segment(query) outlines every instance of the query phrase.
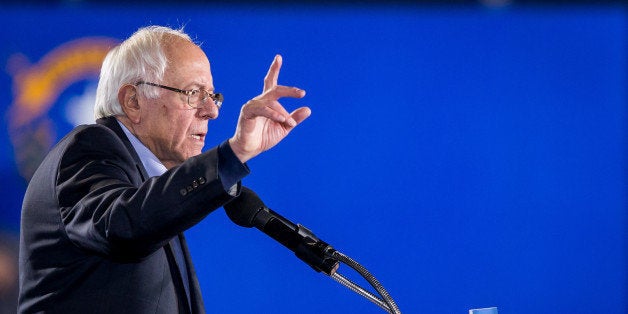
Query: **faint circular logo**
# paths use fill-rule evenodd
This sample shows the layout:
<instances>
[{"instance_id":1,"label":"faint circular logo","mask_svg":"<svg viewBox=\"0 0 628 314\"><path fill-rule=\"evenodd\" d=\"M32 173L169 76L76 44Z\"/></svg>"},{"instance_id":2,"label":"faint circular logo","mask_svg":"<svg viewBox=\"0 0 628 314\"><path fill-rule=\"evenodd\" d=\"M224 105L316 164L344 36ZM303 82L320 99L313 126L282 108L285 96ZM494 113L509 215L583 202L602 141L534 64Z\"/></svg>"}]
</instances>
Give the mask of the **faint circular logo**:
<instances>
[{"instance_id":1,"label":"faint circular logo","mask_svg":"<svg viewBox=\"0 0 628 314\"><path fill-rule=\"evenodd\" d=\"M55 48L49 52L38 62L31 64L25 55L19 53L10 57L8 64L8 69L13 78L13 101L7 113L9 135L14 149L15 159L21 176L28 182L56 139L57 121L50 116L50 111L60 105L65 105L66 110L63 114L66 120L75 125L93 121L92 107L95 96L96 85L102 62L108 51L118 43L115 39L98 37L96 38L82 38L65 43ZM59 103L61 96L73 83L91 81L82 93L77 93Z\"/></svg>"}]
</instances>

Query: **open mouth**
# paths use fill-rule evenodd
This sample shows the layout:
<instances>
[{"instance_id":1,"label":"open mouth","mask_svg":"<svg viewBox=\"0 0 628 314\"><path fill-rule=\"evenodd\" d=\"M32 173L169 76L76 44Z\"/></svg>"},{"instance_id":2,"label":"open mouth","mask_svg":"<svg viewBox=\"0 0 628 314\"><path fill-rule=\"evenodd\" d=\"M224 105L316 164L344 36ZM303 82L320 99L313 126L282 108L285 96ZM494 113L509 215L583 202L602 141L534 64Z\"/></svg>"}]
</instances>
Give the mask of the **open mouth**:
<instances>
[{"instance_id":1,"label":"open mouth","mask_svg":"<svg viewBox=\"0 0 628 314\"><path fill-rule=\"evenodd\" d=\"M194 140L203 141L204 141L205 135L205 133L195 133L197 134L192 134L191 136Z\"/></svg>"}]
</instances>

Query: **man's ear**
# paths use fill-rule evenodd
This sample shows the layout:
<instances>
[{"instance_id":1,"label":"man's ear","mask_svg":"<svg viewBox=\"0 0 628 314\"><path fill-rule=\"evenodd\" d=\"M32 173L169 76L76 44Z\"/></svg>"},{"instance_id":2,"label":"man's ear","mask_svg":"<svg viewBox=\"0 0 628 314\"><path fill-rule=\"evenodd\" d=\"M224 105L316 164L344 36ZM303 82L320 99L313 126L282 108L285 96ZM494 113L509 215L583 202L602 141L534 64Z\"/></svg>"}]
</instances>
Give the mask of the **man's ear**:
<instances>
[{"instance_id":1,"label":"man's ear","mask_svg":"<svg viewBox=\"0 0 628 314\"><path fill-rule=\"evenodd\" d=\"M127 117L131 122L136 123L140 123L140 108L138 100L137 89L134 85L126 84L119 89L118 96L118 100L120 104L122 109L125 113Z\"/></svg>"}]
</instances>

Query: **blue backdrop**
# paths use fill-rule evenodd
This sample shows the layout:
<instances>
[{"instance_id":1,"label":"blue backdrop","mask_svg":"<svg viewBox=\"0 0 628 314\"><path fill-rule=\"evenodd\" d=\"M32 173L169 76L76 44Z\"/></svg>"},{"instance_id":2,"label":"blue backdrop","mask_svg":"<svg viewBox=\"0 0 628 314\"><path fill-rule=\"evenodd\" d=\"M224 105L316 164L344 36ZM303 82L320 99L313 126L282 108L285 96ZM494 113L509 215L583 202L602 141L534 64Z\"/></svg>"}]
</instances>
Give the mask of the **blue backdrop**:
<instances>
[{"instance_id":1,"label":"blue backdrop","mask_svg":"<svg viewBox=\"0 0 628 314\"><path fill-rule=\"evenodd\" d=\"M253 173L243 182L258 192L269 207L310 228L321 238L366 266L384 285L405 313L465 313L470 309L497 305L500 313L623 313L627 312L626 128L627 53L626 12L622 6L513 6L494 10L480 6L340 5L324 6L206 5L91 5L69 2L63 6L0 6L1 50L0 99L4 114L2 138L2 205L0 226L18 233L19 211L30 168L51 145L78 123L87 121L97 78L93 63L106 47L148 24L185 25L185 30L198 40L210 58L216 89L224 93L226 99L219 119L209 123L208 148L232 135L241 104L261 92L263 78L275 53L285 57L279 83L298 86L308 91L305 99L283 101L288 110L307 104L314 114L280 145L249 163ZM274 241L255 230L234 226L220 209L187 233L208 312L247 313L382 313L379 308L321 274L315 272ZM346 266L339 271L365 285Z\"/></svg>"}]
</instances>

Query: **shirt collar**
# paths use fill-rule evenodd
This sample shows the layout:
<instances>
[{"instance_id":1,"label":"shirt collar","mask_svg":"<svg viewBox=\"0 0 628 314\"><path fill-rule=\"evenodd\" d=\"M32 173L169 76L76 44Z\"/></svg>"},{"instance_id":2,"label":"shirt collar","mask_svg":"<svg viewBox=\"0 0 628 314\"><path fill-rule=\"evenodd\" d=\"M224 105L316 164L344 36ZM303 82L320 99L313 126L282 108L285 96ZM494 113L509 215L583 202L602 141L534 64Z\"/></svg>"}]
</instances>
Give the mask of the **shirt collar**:
<instances>
[{"instance_id":1,"label":"shirt collar","mask_svg":"<svg viewBox=\"0 0 628 314\"><path fill-rule=\"evenodd\" d=\"M133 147L137 153L143 165L147 172L149 177L160 176L168 170L151 151L134 135L126 128L124 124L117 120L122 129L130 141Z\"/></svg>"}]
</instances>

